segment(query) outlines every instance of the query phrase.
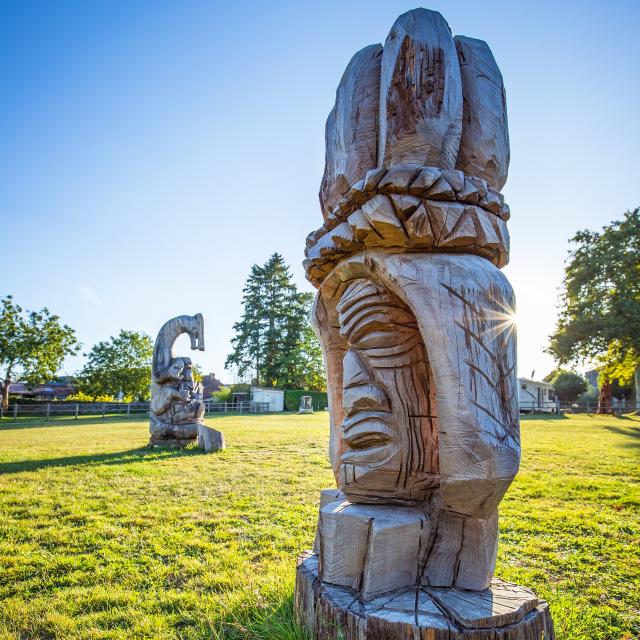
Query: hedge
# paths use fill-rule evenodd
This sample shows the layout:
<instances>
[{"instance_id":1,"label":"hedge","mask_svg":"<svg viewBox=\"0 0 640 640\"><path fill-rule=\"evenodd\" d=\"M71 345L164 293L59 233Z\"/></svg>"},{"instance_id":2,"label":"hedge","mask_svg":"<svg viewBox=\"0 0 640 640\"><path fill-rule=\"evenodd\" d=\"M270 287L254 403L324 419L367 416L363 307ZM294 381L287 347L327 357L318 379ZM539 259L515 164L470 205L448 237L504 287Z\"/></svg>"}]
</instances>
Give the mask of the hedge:
<instances>
[{"instance_id":1,"label":"hedge","mask_svg":"<svg viewBox=\"0 0 640 640\"><path fill-rule=\"evenodd\" d=\"M314 410L323 410L328 406L327 393L325 392L310 391L306 390L285 390L284 399L284 407L285 411L297 411L299 408L301 396L311 396Z\"/></svg>"}]
</instances>

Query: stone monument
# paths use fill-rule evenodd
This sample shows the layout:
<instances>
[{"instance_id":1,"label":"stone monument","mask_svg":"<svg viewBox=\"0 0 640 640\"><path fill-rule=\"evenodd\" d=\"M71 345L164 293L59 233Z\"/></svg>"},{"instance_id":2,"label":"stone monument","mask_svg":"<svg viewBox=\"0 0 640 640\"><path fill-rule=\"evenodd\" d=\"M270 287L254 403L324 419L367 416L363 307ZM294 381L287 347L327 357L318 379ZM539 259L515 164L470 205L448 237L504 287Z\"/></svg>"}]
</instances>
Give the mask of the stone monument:
<instances>
[{"instance_id":1,"label":"stone monument","mask_svg":"<svg viewBox=\"0 0 640 640\"><path fill-rule=\"evenodd\" d=\"M508 208L500 192L507 179L509 148L505 92L500 71L486 42L452 34L441 14L419 8L399 16L383 46L374 44L355 54L342 77L326 127L326 167L319 194L325 224L307 238L305 268L309 279L318 289L312 317L324 351L330 403L330 453L338 489L322 491L315 550L300 557L296 582L296 616L315 638L333 640L447 638L550 640L554 632L547 604L528 589L494 578L498 532L498 505L518 470L520 449L513 291L500 269L508 262Z\"/></svg>"},{"instance_id":2,"label":"stone monument","mask_svg":"<svg viewBox=\"0 0 640 640\"><path fill-rule=\"evenodd\" d=\"M204 333L203 318L200 313L194 316L182 315L165 322L158 335L154 347L152 370L150 414L150 445L177 448L181 448L196 440L201 432L202 447L208 450L224 447L222 434L205 426L204 419L205 406L203 400L202 384L193 380L191 358L177 356L174 351L174 345L180 335L187 333L190 337L192 350L204 351ZM214 431L213 437L203 430Z\"/></svg>"},{"instance_id":3,"label":"stone monument","mask_svg":"<svg viewBox=\"0 0 640 640\"><path fill-rule=\"evenodd\" d=\"M301 396L300 399L299 409L298 414L314 414L313 404L313 400L312 396Z\"/></svg>"}]
</instances>

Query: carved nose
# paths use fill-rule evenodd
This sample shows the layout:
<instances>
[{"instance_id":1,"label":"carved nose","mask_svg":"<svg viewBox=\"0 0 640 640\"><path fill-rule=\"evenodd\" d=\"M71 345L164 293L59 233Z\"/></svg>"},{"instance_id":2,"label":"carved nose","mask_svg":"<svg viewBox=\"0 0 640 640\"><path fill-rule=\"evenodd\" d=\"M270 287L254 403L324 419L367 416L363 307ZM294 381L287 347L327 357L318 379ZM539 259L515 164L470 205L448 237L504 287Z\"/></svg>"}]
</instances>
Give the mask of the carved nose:
<instances>
[{"instance_id":1,"label":"carved nose","mask_svg":"<svg viewBox=\"0 0 640 640\"><path fill-rule=\"evenodd\" d=\"M390 411L390 405L386 394L381 388L374 384L368 384L348 388L343 390L343 408L346 414L350 415L358 411Z\"/></svg>"},{"instance_id":2,"label":"carved nose","mask_svg":"<svg viewBox=\"0 0 640 640\"><path fill-rule=\"evenodd\" d=\"M373 381L369 372L364 366L358 354L352 350L348 350L343 359L343 408L346 416L360 410L379 411L390 411L390 405L388 397L384 390Z\"/></svg>"}]
</instances>

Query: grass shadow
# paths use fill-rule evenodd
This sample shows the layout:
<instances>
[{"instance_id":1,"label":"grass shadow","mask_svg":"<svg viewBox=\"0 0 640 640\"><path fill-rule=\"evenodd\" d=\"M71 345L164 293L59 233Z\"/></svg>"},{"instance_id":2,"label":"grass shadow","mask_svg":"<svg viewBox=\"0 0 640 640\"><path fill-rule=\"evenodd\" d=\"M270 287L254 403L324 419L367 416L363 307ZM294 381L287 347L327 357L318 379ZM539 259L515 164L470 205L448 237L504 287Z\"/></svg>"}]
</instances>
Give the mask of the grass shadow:
<instances>
[{"instance_id":1,"label":"grass shadow","mask_svg":"<svg viewBox=\"0 0 640 640\"><path fill-rule=\"evenodd\" d=\"M622 446L626 448L640 448L640 427L625 426L605 425L603 428L613 433L624 436L631 439L618 446Z\"/></svg>"},{"instance_id":2,"label":"grass shadow","mask_svg":"<svg viewBox=\"0 0 640 640\"><path fill-rule=\"evenodd\" d=\"M72 417L55 417L47 421L40 417L31 417L19 418L17 422L10 418L4 417L0 422L0 431L12 431L26 429L59 427L89 426L94 425L104 424L115 421L138 422L148 421L149 417L148 413L132 415L128 417L126 415L116 414L107 415L103 419L101 415L84 417L76 420Z\"/></svg>"},{"instance_id":3,"label":"grass shadow","mask_svg":"<svg viewBox=\"0 0 640 640\"><path fill-rule=\"evenodd\" d=\"M524 413L520 415L520 420L523 421L534 420L539 421L543 420L546 421L567 420L568 416L563 413L558 414L544 413Z\"/></svg>"},{"instance_id":4,"label":"grass shadow","mask_svg":"<svg viewBox=\"0 0 640 640\"><path fill-rule=\"evenodd\" d=\"M54 467L101 465L116 465L143 462L150 459L159 460L170 458L193 456L204 454L204 451L197 448L179 449L161 449L145 447L110 453L82 455L45 459L37 459L0 463L0 475L7 474L34 471Z\"/></svg>"}]
</instances>

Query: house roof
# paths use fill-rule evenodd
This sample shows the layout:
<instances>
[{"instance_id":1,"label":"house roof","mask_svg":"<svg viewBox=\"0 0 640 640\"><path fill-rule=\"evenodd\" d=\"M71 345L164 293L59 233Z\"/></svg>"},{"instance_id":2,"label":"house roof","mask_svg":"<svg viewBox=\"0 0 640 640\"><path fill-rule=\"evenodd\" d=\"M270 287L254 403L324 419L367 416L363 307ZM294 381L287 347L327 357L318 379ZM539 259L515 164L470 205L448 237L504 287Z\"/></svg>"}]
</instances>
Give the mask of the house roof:
<instances>
[{"instance_id":1,"label":"house roof","mask_svg":"<svg viewBox=\"0 0 640 640\"><path fill-rule=\"evenodd\" d=\"M518 381L534 384L542 387L549 388L553 388L553 384L543 381L539 381L523 377L518 377Z\"/></svg>"},{"instance_id":2,"label":"house roof","mask_svg":"<svg viewBox=\"0 0 640 640\"><path fill-rule=\"evenodd\" d=\"M251 392L256 391L275 392L284 394L285 391L283 389L264 387L251 386Z\"/></svg>"}]
</instances>

